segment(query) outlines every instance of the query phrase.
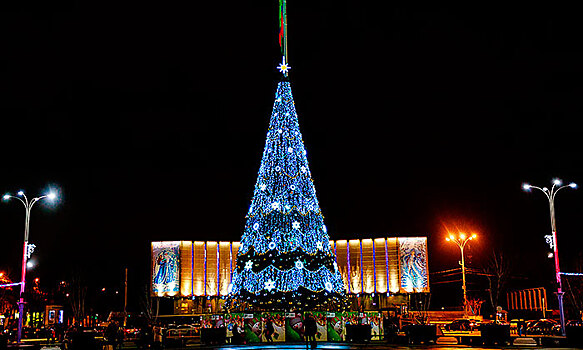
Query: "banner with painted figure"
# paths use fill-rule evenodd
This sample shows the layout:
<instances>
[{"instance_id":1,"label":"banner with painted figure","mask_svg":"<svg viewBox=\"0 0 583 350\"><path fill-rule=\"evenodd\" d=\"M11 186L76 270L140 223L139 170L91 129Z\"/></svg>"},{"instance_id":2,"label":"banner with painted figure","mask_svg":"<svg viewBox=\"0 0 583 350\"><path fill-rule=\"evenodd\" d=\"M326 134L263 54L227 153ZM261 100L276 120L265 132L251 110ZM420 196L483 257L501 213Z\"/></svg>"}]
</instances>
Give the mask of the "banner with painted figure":
<instances>
[{"instance_id":1,"label":"banner with painted figure","mask_svg":"<svg viewBox=\"0 0 583 350\"><path fill-rule=\"evenodd\" d=\"M305 338L304 337L304 330L302 313L298 312L285 313L285 335L286 341L291 342L303 342Z\"/></svg>"},{"instance_id":2,"label":"banner with painted figure","mask_svg":"<svg viewBox=\"0 0 583 350\"><path fill-rule=\"evenodd\" d=\"M257 313L252 314L250 313L248 314L244 314L244 332L245 340L249 343L256 343L261 342L262 332L263 334L263 328L261 314Z\"/></svg>"},{"instance_id":3,"label":"banner with painted figure","mask_svg":"<svg viewBox=\"0 0 583 350\"><path fill-rule=\"evenodd\" d=\"M364 318L364 314L359 312L349 311L351 312L345 312L344 315L344 319L345 325L358 325L362 324L362 318Z\"/></svg>"},{"instance_id":4,"label":"banner with painted figure","mask_svg":"<svg viewBox=\"0 0 583 350\"><path fill-rule=\"evenodd\" d=\"M419 238L404 238L398 237L399 247L400 282L401 292L405 292L409 293L414 292L429 292L427 257L427 240L425 237Z\"/></svg>"},{"instance_id":5,"label":"banner with painted figure","mask_svg":"<svg viewBox=\"0 0 583 350\"><path fill-rule=\"evenodd\" d=\"M328 312L327 315L327 341L343 341L345 334L345 327L342 312Z\"/></svg>"},{"instance_id":6,"label":"banner with painted figure","mask_svg":"<svg viewBox=\"0 0 583 350\"><path fill-rule=\"evenodd\" d=\"M275 342L282 342L286 340L285 335L285 314L282 312L272 312L268 313L264 313L262 318L263 326L262 342L268 342L268 338Z\"/></svg>"},{"instance_id":7,"label":"banner with painted figure","mask_svg":"<svg viewBox=\"0 0 583 350\"><path fill-rule=\"evenodd\" d=\"M367 322L371 327L371 335L373 340L381 340L382 338L383 330L382 319L382 315L378 312L365 312L365 317L366 315Z\"/></svg>"},{"instance_id":8,"label":"banner with painted figure","mask_svg":"<svg viewBox=\"0 0 583 350\"><path fill-rule=\"evenodd\" d=\"M226 314L224 317L226 328L226 334L227 338L231 338L231 344L241 344L244 337L244 313L234 313L232 314Z\"/></svg>"},{"instance_id":9,"label":"banner with painted figure","mask_svg":"<svg viewBox=\"0 0 583 350\"><path fill-rule=\"evenodd\" d=\"M152 242L152 291L155 296L173 296L178 294L180 285L179 280L179 253L180 241L174 242Z\"/></svg>"}]
</instances>

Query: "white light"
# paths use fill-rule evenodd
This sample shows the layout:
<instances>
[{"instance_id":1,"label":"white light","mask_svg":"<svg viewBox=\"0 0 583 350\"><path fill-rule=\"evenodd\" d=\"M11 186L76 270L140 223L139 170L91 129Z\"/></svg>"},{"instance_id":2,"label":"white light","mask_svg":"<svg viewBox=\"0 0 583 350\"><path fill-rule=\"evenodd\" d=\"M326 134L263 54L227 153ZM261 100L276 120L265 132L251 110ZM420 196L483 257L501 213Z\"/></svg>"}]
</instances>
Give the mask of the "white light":
<instances>
[{"instance_id":1,"label":"white light","mask_svg":"<svg viewBox=\"0 0 583 350\"><path fill-rule=\"evenodd\" d=\"M25 195L24 194L24 192L23 191L19 191L17 194L21 196Z\"/></svg>"},{"instance_id":2,"label":"white light","mask_svg":"<svg viewBox=\"0 0 583 350\"><path fill-rule=\"evenodd\" d=\"M316 246L318 250L322 250L323 249L323 245L322 242L318 241L317 243L316 241Z\"/></svg>"},{"instance_id":3,"label":"white light","mask_svg":"<svg viewBox=\"0 0 583 350\"><path fill-rule=\"evenodd\" d=\"M28 261L26 265L27 265L28 268L30 268L34 267L34 263L32 261Z\"/></svg>"},{"instance_id":4,"label":"white light","mask_svg":"<svg viewBox=\"0 0 583 350\"><path fill-rule=\"evenodd\" d=\"M303 262L299 261L297 261L296 260L295 265L297 269L302 269L304 266Z\"/></svg>"},{"instance_id":5,"label":"white light","mask_svg":"<svg viewBox=\"0 0 583 350\"><path fill-rule=\"evenodd\" d=\"M47 195L48 199L52 200L56 199L56 194L51 192L52 193L50 193Z\"/></svg>"},{"instance_id":6,"label":"white light","mask_svg":"<svg viewBox=\"0 0 583 350\"><path fill-rule=\"evenodd\" d=\"M269 292L270 291L275 288L275 282L270 279L266 282L265 283L265 290L266 288Z\"/></svg>"},{"instance_id":7,"label":"white light","mask_svg":"<svg viewBox=\"0 0 583 350\"><path fill-rule=\"evenodd\" d=\"M548 192L548 188L547 187L543 187L542 190L546 192Z\"/></svg>"},{"instance_id":8,"label":"white light","mask_svg":"<svg viewBox=\"0 0 583 350\"><path fill-rule=\"evenodd\" d=\"M7 194L3 196L3 199L6 200L10 199L10 195Z\"/></svg>"},{"instance_id":9,"label":"white light","mask_svg":"<svg viewBox=\"0 0 583 350\"><path fill-rule=\"evenodd\" d=\"M232 293L233 287L232 283L228 285L228 287L227 291L229 294Z\"/></svg>"},{"instance_id":10,"label":"white light","mask_svg":"<svg viewBox=\"0 0 583 350\"><path fill-rule=\"evenodd\" d=\"M247 261L245 266L245 270L246 269L248 270L252 268L253 264L253 262L251 261Z\"/></svg>"},{"instance_id":11,"label":"white light","mask_svg":"<svg viewBox=\"0 0 583 350\"><path fill-rule=\"evenodd\" d=\"M286 56L282 57L282 61L278 67L279 71L285 74L286 74L291 67L285 62L285 57Z\"/></svg>"},{"instance_id":12,"label":"white light","mask_svg":"<svg viewBox=\"0 0 583 350\"><path fill-rule=\"evenodd\" d=\"M522 187L524 191L530 191L531 187L532 186L526 183L524 183Z\"/></svg>"},{"instance_id":13,"label":"white light","mask_svg":"<svg viewBox=\"0 0 583 350\"><path fill-rule=\"evenodd\" d=\"M295 229L299 229L300 227L300 223L296 221L295 220L292 224L292 228Z\"/></svg>"},{"instance_id":14,"label":"white light","mask_svg":"<svg viewBox=\"0 0 583 350\"><path fill-rule=\"evenodd\" d=\"M331 281L330 283L329 281L325 283L325 289L329 292L331 292L333 287Z\"/></svg>"},{"instance_id":15,"label":"white light","mask_svg":"<svg viewBox=\"0 0 583 350\"><path fill-rule=\"evenodd\" d=\"M259 223L255 223L253 226L254 231L255 230L258 230L259 228Z\"/></svg>"},{"instance_id":16,"label":"white light","mask_svg":"<svg viewBox=\"0 0 583 350\"><path fill-rule=\"evenodd\" d=\"M268 244L268 248L271 250L275 249L276 245L276 243L275 242L271 242Z\"/></svg>"},{"instance_id":17,"label":"white light","mask_svg":"<svg viewBox=\"0 0 583 350\"><path fill-rule=\"evenodd\" d=\"M570 187L574 189L578 188L577 187L577 184L575 183L570 183L569 186Z\"/></svg>"},{"instance_id":18,"label":"white light","mask_svg":"<svg viewBox=\"0 0 583 350\"><path fill-rule=\"evenodd\" d=\"M553 184L559 186L563 183L562 182L561 180L557 178L558 179L555 179L553 180Z\"/></svg>"}]
</instances>

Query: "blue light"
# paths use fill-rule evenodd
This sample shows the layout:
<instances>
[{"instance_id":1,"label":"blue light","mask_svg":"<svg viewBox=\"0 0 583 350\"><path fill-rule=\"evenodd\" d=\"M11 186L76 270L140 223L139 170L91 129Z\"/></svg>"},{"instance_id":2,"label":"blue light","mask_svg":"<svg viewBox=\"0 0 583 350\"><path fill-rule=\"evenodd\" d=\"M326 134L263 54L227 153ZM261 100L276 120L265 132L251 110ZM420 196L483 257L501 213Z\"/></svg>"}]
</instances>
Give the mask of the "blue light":
<instances>
[{"instance_id":1,"label":"blue light","mask_svg":"<svg viewBox=\"0 0 583 350\"><path fill-rule=\"evenodd\" d=\"M231 298L235 299L243 292L264 296L265 291L292 293L287 300L301 287L313 292L331 293L341 297L345 297L345 287L335 261L335 257L328 244L329 238L317 197L310 171L289 82L281 81L278 86L263 154L252 201L248 214L237 257L238 263L233 272ZM303 261L285 263L285 256L289 252L297 255ZM258 262L255 271L251 267L251 260ZM314 264L314 258L323 263Z\"/></svg>"}]
</instances>

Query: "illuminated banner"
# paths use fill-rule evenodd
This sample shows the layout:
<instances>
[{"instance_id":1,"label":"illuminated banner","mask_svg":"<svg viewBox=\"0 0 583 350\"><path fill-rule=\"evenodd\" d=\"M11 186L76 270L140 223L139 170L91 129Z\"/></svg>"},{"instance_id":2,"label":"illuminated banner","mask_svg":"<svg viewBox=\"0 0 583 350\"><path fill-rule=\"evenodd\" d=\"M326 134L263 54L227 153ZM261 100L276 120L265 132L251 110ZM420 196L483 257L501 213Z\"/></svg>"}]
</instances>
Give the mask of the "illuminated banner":
<instances>
[{"instance_id":1,"label":"illuminated banner","mask_svg":"<svg viewBox=\"0 0 583 350\"><path fill-rule=\"evenodd\" d=\"M408 293L415 292L428 292L429 290L428 280L427 251L427 239L424 237L406 238L398 237L399 247L400 279L400 284L401 290Z\"/></svg>"},{"instance_id":2,"label":"illuminated banner","mask_svg":"<svg viewBox=\"0 0 583 350\"><path fill-rule=\"evenodd\" d=\"M154 295L161 296L173 296L178 294L180 285L179 280L179 271L180 261L179 257L180 251L180 241L174 242L152 242L152 290Z\"/></svg>"}]
</instances>

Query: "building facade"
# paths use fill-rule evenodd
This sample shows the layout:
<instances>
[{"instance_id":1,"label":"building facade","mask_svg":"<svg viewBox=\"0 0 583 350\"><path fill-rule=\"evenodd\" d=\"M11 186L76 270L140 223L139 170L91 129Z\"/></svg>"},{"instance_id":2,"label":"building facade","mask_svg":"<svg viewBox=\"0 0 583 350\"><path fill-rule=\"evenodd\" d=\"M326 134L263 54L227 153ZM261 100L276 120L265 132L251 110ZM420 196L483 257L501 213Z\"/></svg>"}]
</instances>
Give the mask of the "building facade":
<instances>
[{"instance_id":1,"label":"building facade","mask_svg":"<svg viewBox=\"0 0 583 350\"><path fill-rule=\"evenodd\" d=\"M336 261L346 288L348 295L383 295L387 297L397 294L422 293L429 293L427 237L385 237L372 239L333 240L328 243L335 254ZM209 298L222 298L228 295L233 270L235 265L240 242L194 241L166 241L151 243L152 252L151 267L151 295L155 297L188 298L204 297Z\"/></svg>"}]
</instances>

